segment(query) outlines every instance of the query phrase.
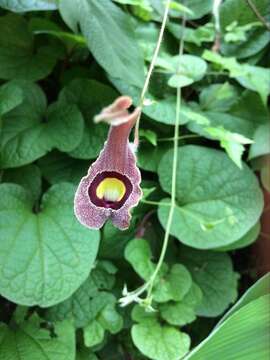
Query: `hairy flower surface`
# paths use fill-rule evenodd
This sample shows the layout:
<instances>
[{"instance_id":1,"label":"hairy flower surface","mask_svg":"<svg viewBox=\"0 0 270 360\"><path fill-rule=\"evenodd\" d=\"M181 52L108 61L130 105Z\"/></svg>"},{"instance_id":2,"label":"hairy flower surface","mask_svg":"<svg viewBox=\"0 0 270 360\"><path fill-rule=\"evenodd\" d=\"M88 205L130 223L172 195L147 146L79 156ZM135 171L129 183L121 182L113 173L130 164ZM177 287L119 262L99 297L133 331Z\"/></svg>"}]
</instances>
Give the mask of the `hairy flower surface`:
<instances>
[{"instance_id":1,"label":"hairy flower surface","mask_svg":"<svg viewBox=\"0 0 270 360\"><path fill-rule=\"evenodd\" d=\"M95 117L95 122L105 121L111 125L107 140L98 158L89 169L87 176L83 177L76 192L74 204L75 214L79 221L84 225L90 228L100 229L109 217L113 224L120 229L127 229L131 220L130 210L137 205L142 195L140 186L141 178L140 172L136 164L136 157L132 146L129 142L129 138L130 132L137 120L141 110L137 108L130 114L127 109L132 105L132 100L126 96L121 96L111 105L103 109L101 113Z\"/></svg>"}]
</instances>

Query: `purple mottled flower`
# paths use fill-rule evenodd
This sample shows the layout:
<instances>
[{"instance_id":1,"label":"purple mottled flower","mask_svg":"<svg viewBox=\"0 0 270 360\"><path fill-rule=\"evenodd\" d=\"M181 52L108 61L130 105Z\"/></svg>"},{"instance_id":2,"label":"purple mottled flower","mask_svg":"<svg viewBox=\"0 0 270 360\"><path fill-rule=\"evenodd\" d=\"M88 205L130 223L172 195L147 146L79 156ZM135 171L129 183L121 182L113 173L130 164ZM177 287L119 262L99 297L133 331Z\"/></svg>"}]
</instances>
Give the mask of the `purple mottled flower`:
<instances>
[{"instance_id":1,"label":"purple mottled flower","mask_svg":"<svg viewBox=\"0 0 270 360\"><path fill-rule=\"evenodd\" d=\"M95 122L105 121L111 125L107 140L98 158L89 169L87 176L83 177L76 192L74 204L75 214L79 221L84 225L90 228L98 229L102 227L107 219L111 219L113 224L120 229L124 229L128 228L131 216L129 211L137 205L142 195L140 186L141 178L140 172L136 164L136 158L132 144L129 143L129 135L140 114L140 108L137 108L130 114L127 109L131 106L132 100L126 96L121 96L113 104L103 109L101 113L95 117Z\"/></svg>"}]
</instances>

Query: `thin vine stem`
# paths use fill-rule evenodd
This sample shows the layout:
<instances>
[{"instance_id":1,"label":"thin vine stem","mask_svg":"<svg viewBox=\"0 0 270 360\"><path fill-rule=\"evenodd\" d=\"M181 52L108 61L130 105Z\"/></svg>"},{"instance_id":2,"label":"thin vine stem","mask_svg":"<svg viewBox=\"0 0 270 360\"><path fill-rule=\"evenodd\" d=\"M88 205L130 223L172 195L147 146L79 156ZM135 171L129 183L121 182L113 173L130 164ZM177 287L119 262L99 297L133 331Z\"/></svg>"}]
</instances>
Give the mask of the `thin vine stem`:
<instances>
[{"instance_id":1,"label":"thin vine stem","mask_svg":"<svg viewBox=\"0 0 270 360\"><path fill-rule=\"evenodd\" d=\"M154 53L148 70L144 85L141 94L139 105L140 108L142 108L144 104L145 96L147 92L152 74L155 66L158 55L162 41L168 17L169 10L171 2L171 0L167 0L163 17L162 24L160 30L158 39ZM138 146L139 142L139 130L141 114L139 116L136 123L135 128L134 142L135 146Z\"/></svg>"},{"instance_id":2,"label":"thin vine stem","mask_svg":"<svg viewBox=\"0 0 270 360\"><path fill-rule=\"evenodd\" d=\"M150 279L151 279L149 286L147 289L147 299L151 299L153 287L158 274L164 261L169 241L170 234L176 202L176 186L177 176L178 154L178 149L180 129L180 119L181 97L181 87L178 87L176 97L176 114L174 132L173 162L172 171L171 199L169 213L166 225L165 233L162 247L159 259L155 269ZM184 38L183 33L180 41L179 52L179 58L183 54L184 44ZM185 29L185 24L186 22L185 17L183 17L182 24L183 29Z\"/></svg>"}]
</instances>

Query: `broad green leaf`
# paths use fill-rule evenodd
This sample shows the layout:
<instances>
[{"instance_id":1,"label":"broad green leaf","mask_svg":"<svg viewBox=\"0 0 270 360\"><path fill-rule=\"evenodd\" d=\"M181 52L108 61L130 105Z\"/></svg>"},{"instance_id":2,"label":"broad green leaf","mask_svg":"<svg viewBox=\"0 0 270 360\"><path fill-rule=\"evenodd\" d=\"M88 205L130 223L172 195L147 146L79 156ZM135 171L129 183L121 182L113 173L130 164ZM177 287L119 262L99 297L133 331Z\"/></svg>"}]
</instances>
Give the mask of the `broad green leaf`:
<instances>
[{"instance_id":1,"label":"broad green leaf","mask_svg":"<svg viewBox=\"0 0 270 360\"><path fill-rule=\"evenodd\" d=\"M163 303L171 300L178 301L182 300L188 293L191 288L192 284L192 279L190 274L186 267L181 264L174 264L166 275L161 276L160 281L156 285L153 291L153 299L157 302Z\"/></svg>"},{"instance_id":2,"label":"broad green leaf","mask_svg":"<svg viewBox=\"0 0 270 360\"><path fill-rule=\"evenodd\" d=\"M0 360L28 360L32 359L41 360L74 360L76 348L75 345L75 334L74 329L71 323L67 321L54 324L54 336L51 336L50 331L40 326L42 321L34 314L29 320L12 328L3 323L0 324L0 346L1 350L0 355Z\"/></svg>"},{"instance_id":3,"label":"broad green leaf","mask_svg":"<svg viewBox=\"0 0 270 360\"><path fill-rule=\"evenodd\" d=\"M1 249L0 260L0 293L5 297L16 303L29 306L36 305L43 307L50 306L66 299L76 290L87 277L96 257L99 243L99 232L90 230L81 226L75 218L73 212L73 200L75 188L71 185L66 183L52 186L44 196L35 214L32 209L33 205L27 193L21 186L13 184L4 184L0 185L1 200L0 219Z\"/></svg>"},{"instance_id":4,"label":"broad green leaf","mask_svg":"<svg viewBox=\"0 0 270 360\"><path fill-rule=\"evenodd\" d=\"M13 109L22 103L23 99L23 94L21 89L16 85L11 82L0 86L0 116L1 116Z\"/></svg>"},{"instance_id":5,"label":"broad green leaf","mask_svg":"<svg viewBox=\"0 0 270 360\"><path fill-rule=\"evenodd\" d=\"M58 103L51 104L46 112L46 100L43 92L37 85L26 82L19 82L24 92L24 100L22 104L18 106L3 117L2 131L0 136L1 142L0 148L1 152L0 159L0 164L2 168L16 167L27 164L41 157L54 148L67 152L72 150L80 143L83 132L83 119L81 114L77 107L72 104L62 105Z\"/></svg>"},{"instance_id":6,"label":"broad green leaf","mask_svg":"<svg viewBox=\"0 0 270 360\"><path fill-rule=\"evenodd\" d=\"M228 245L238 240L248 232L257 222L261 214L263 206L262 194L255 176L249 168L244 164L242 170L238 169L223 152L199 146L188 145L179 148L178 167L176 189L177 202L174 211L174 217L170 233L185 244L196 248L207 249ZM173 154L171 149L163 157L159 166L159 179L163 190L169 193L171 189L171 179ZM167 198L160 204L158 213L160 222L165 229L169 210Z\"/></svg>"},{"instance_id":7,"label":"broad green leaf","mask_svg":"<svg viewBox=\"0 0 270 360\"><path fill-rule=\"evenodd\" d=\"M180 302L170 302L163 304L160 306L160 310L161 316L166 322L172 325L179 326L183 326L191 323L196 319L196 315L194 309L190 306L187 304Z\"/></svg>"},{"instance_id":8,"label":"broad green leaf","mask_svg":"<svg viewBox=\"0 0 270 360\"><path fill-rule=\"evenodd\" d=\"M270 293L270 273L268 272L267 274L263 276L244 293L243 295L231 309L222 317L217 326L223 322L234 313L240 309L244 306L264 295L266 295Z\"/></svg>"},{"instance_id":9,"label":"broad green leaf","mask_svg":"<svg viewBox=\"0 0 270 360\"><path fill-rule=\"evenodd\" d=\"M94 320L94 321L90 323L85 327L83 329L84 344L88 347L92 347L99 344L103 341L105 333L105 331L101 324L98 321Z\"/></svg>"},{"instance_id":10,"label":"broad green leaf","mask_svg":"<svg viewBox=\"0 0 270 360\"><path fill-rule=\"evenodd\" d=\"M237 241L229 245L214 249L217 251L229 251L239 249L246 247L250 245L257 240L258 237L260 233L261 227L260 228L260 223L258 222L241 238Z\"/></svg>"},{"instance_id":11,"label":"broad green leaf","mask_svg":"<svg viewBox=\"0 0 270 360\"><path fill-rule=\"evenodd\" d=\"M8 15L0 18L0 33L5 35L0 37L0 79L23 79L33 81L39 80L49 75L56 63L57 56L51 48L44 46L35 50L33 34L29 31L27 22L23 17L13 14L8 14Z\"/></svg>"},{"instance_id":12,"label":"broad green leaf","mask_svg":"<svg viewBox=\"0 0 270 360\"><path fill-rule=\"evenodd\" d=\"M60 12L64 20L70 26L74 29L74 25L79 24L83 35L86 39L89 48L93 55L99 63L108 73L133 85L142 86L144 75L144 65L142 56L136 42L135 33L130 18L118 7L112 1L102 0L97 1L85 0L61 0L59 6Z\"/></svg>"},{"instance_id":13,"label":"broad green leaf","mask_svg":"<svg viewBox=\"0 0 270 360\"><path fill-rule=\"evenodd\" d=\"M254 360L261 359L266 360L270 357L269 338L270 324L269 307L270 295L265 295L251 302L233 314L216 329L197 347L187 356L183 360L199 360L203 359L214 360L218 358L226 359L249 360Z\"/></svg>"},{"instance_id":14,"label":"broad green leaf","mask_svg":"<svg viewBox=\"0 0 270 360\"><path fill-rule=\"evenodd\" d=\"M46 318L51 321L61 321L65 319L71 318L77 328L80 328L95 320L103 309L109 304L115 304L115 297L105 290L110 290L114 283L114 276L103 270L99 266L93 270L85 282L66 300L46 310Z\"/></svg>"},{"instance_id":15,"label":"broad green leaf","mask_svg":"<svg viewBox=\"0 0 270 360\"><path fill-rule=\"evenodd\" d=\"M222 314L227 307L234 301L237 295L237 280L236 273L234 273L230 257L224 253L218 253L206 251L199 251L188 248L181 248L180 257L180 261L184 263L191 273L194 280L199 286L203 295L202 301L196 306L196 313L201 316L210 317L214 317Z\"/></svg>"},{"instance_id":16,"label":"broad green leaf","mask_svg":"<svg viewBox=\"0 0 270 360\"><path fill-rule=\"evenodd\" d=\"M236 101L238 96L238 92L236 87L227 82L223 83L213 84L207 87L203 88L199 95L200 103L200 108L204 111L227 112Z\"/></svg>"},{"instance_id":17,"label":"broad green leaf","mask_svg":"<svg viewBox=\"0 0 270 360\"><path fill-rule=\"evenodd\" d=\"M139 276L141 276L144 280L148 280L152 274L155 268L155 266L151 259L152 255L151 249L149 244L146 240L142 239L135 239L130 241L126 247L124 255L126 260L131 264L133 268Z\"/></svg>"},{"instance_id":18,"label":"broad green leaf","mask_svg":"<svg viewBox=\"0 0 270 360\"><path fill-rule=\"evenodd\" d=\"M132 332L131 330L132 339L136 347L146 356L151 359L156 360L179 360L188 352L190 344L190 339L188 335L179 331L175 328L171 326L165 325L161 325L155 320L149 320L132 326Z\"/></svg>"},{"instance_id":19,"label":"broad green leaf","mask_svg":"<svg viewBox=\"0 0 270 360\"><path fill-rule=\"evenodd\" d=\"M57 1L55 0L4 0L0 0L0 7L4 8L13 12L17 12L36 11L49 10L53 10L57 9Z\"/></svg>"},{"instance_id":20,"label":"broad green leaf","mask_svg":"<svg viewBox=\"0 0 270 360\"><path fill-rule=\"evenodd\" d=\"M64 88L60 94L59 101L63 105L72 104L77 105L83 115L85 123L85 129L81 140L78 145L70 154L73 157L81 159L91 159L97 157L106 139L109 127L104 124L94 124L93 117L101 111L103 107L107 106L113 102L117 96L117 94L115 90L94 80L82 79L78 79L69 83L67 87Z\"/></svg>"},{"instance_id":21,"label":"broad green leaf","mask_svg":"<svg viewBox=\"0 0 270 360\"><path fill-rule=\"evenodd\" d=\"M40 198L42 182L41 177L41 173L39 167L33 164L25 166L15 169L9 169L4 172L2 178L2 182L19 184L25 188L25 189L33 199L33 201L36 201Z\"/></svg>"},{"instance_id":22,"label":"broad green leaf","mask_svg":"<svg viewBox=\"0 0 270 360\"><path fill-rule=\"evenodd\" d=\"M90 161L75 159L70 157L66 154L54 151L39 159L38 164L41 170L43 176L49 183L53 184L61 182L70 182L77 185L80 181L82 177L86 174L88 169L90 165Z\"/></svg>"},{"instance_id":23,"label":"broad green leaf","mask_svg":"<svg viewBox=\"0 0 270 360\"><path fill-rule=\"evenodd\" d=\"M249 160L253 159L260 156L270 154L270 126L269 121L268 123L260 125L257 129L254 134L254 143L251 145L249 153Z\"/></svg>"},{"instance_id":24,"label":"broad green leaf","mask_svg":"<svg viewBox=\"0 0 270 360\"><path fill-rule=\"evenodd\" d=\"M208 127L204 129L209 133L212 138L220 141L220 146L225 149L228 155L237 166L241 169L242 167L242 156L245 150L244 144L245 145L253 143L253 141L247 138L242 135L237 133L233 133L227 130L222 127Z\"/></svg>"}]
</instances>

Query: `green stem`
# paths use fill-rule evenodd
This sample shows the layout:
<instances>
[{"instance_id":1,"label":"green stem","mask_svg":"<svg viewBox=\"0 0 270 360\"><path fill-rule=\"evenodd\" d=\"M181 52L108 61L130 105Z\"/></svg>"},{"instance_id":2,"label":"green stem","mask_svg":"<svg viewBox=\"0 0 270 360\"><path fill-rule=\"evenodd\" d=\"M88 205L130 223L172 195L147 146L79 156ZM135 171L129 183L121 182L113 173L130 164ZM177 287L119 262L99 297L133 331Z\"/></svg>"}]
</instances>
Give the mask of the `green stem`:
<instances>
[{"instance_id":1,"label":"green stem","mask_svg":"<svg viewBox=\"0 0 270 360\"><path fill-rule=\"evenodd\" d=\"M155 281L158 274L164 261L169 241L170 232L173 219L174 211L176 204L176 184L177 176L178 154L178 147L180 128L180 119L181 97L181 88L179 87L177 88L176 107L176 113L174 137L173 160L172 174L171 197L170 208L166 226L164 238L160 256L156 267L150 279L151 279L150 284L147 290L147 299L151 299L152 292ZM184 43L184 36L182 33L182 37L180 41L179 54L180 58L183 53ZM185 18L183 18L182 25L185 30Z\"/></svg>"},{"instance_id":2,"label":"green stem","mask_svg":"<svg viewBox=\"0 0 270 360\"><path fill-rule=\"evenodd\" d=\"M140 99L139 107L143 107L145 96L149 86L150 81L156 62L162 41L165 29L169 11L171 0L167 0L163 18L162 23L160 30L159 36L152 60L150 64L149 68L145 81L142 91ZM139 114L135 127L135 131L134 142L135 146L138 146L139 142L139 132L140 120L141 116Z\"/></svg>"}]
</instances>

